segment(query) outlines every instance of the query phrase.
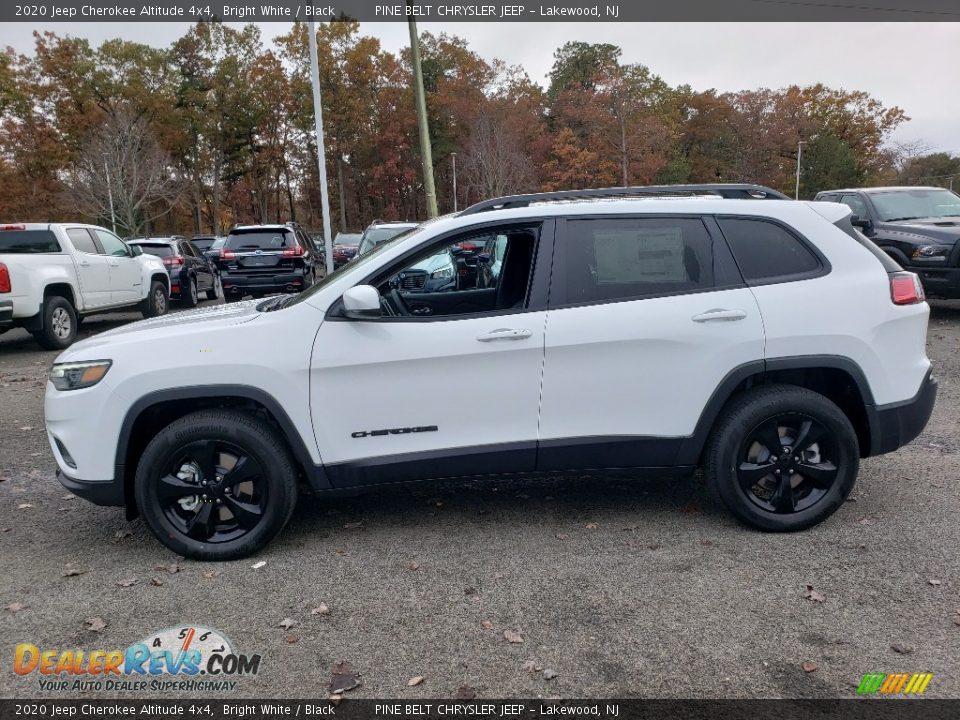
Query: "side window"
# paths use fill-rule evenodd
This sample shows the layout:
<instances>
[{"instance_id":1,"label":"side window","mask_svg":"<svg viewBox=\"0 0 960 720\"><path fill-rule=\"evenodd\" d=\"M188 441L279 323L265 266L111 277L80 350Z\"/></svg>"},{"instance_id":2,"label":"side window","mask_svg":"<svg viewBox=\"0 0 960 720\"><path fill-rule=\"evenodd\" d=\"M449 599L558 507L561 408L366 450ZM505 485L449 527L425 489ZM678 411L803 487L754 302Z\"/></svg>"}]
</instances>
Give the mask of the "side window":
<instances>
[{"instance_id":1,"label":"side window","mask_svg":"<svg viewBox=\"0 0 960 720\"><path fill-rule=\"evenodd\" d=\"M607 219L572 220L567 222L567 237L564 249L566 257L566 303L608 301L710 289L714 287L712 240L701 220L697 218L611 218Z\"/></svg>"},{"instance_id":2,"label":"side window","mask_svg":"<svg viewBox=\"0 0 960 720\"><path fill-rule=\"evenodd\" d=\"M723 232L746 281L762 281L806 275L819 271L821 265L819 259L800 239L779 225L765 220L719 217L717 221Z\"/></svg>"},{"instance_id":3,"label":"side window","mask_svg":"<svg viewBox=\"0 0 960 720\"><path fill-rule=\"evenodd\" d=\"M866 205L863 199L856 195L850 194L846 194L840 197L840 202L851 208L852 212L862 218L868 218L868 213Z\"/></svg>"},{"instance_id":4,"label":"side window","mask_svg":"<svg viewBox=\"0 0 960 720\"><path fill-rule=\"evenodd\" d=\"M106 255L125 257L129 255L128 247L116 236L109 232L98 229L94 230Z\"/></svg>"},{"instance_id":5,"label":"side window","mask_svg":"<svg viewBox=\"0 0 960 720\"><path fill-rule=\"evenodd\" d=\"M375 283L387 306L387 315L399 317L409 316L420 317L451 316L523 308L527 298L538 236L536 228L512 228L501 231L485 231L480 234L461 235L434 246L389 271Z\"/></svg>"},{"instance_id":6,"label":"side window","mask_svg":"<svg viewBox=\"0 0 960 720\"><path fill-rule=\"evenodd\" d=\"M202 253L198 250L194 244L188 241L184 241L182 244L185 253L190 256L195 257L201 257Z\"/></svg>"},{"instance_id":7,"label":"side window","mask_svg":"<svg viewBox=\"0 0 960 720\"><path fill-rule=\"evenodd\" d=\"M93 239L87 230L82 228L73 228L67 230L67 234L71 242L78 251L90 254L99 254L99 251L95 244Z\"/></svg>"}]
</instances>

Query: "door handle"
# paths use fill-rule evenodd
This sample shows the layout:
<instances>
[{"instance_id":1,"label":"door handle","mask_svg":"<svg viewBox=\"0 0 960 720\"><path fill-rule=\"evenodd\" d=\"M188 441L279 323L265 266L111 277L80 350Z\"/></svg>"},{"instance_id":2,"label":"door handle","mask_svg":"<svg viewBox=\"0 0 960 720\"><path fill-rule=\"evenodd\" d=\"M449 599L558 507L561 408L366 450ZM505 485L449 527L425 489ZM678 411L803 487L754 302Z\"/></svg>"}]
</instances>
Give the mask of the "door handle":
<instances>
[{"instance_id":1,"label":"door handle","mask_svg":"<svg viewBox=\"0 0 960 720\"><path fill-rule=\"evenodd\" d=\"M703 323L713 321L736 321L744 319L748 316L745 310L711 309L703 313L696 315L691 318L694 322Z\"/></svg>"},{"instance_id":2,"label":"door handle","mask_svg":"<svg viewBox=\"0 0 960 720\"><path fill-rule=\"evenodd\" d=\"M519 340L531 337L532 333L529 329L521 329L501 328L479 335L476 339L481 342L488 342L500 340Z\"/></svg>"},{"instance_id":3,"label":"door handle","mask_svg":"<svg viewBox=\"0 0 960 720\"><path fill-rule=\"evenodd\" d=\"M110 264L111 267L118 267L119 265L119 261L111 261Z\"/></svg>"},{"instance_id":4,"label":"door handle","mask_svg":"<svg viewBox=\"0 0 960 720\"><path fill-rule=\"evenodd\" d=\"M90 265L89 261L85 260L81 260L80 259L79 264L84 267L88 267Z\"/></svg>"}]
</instances>

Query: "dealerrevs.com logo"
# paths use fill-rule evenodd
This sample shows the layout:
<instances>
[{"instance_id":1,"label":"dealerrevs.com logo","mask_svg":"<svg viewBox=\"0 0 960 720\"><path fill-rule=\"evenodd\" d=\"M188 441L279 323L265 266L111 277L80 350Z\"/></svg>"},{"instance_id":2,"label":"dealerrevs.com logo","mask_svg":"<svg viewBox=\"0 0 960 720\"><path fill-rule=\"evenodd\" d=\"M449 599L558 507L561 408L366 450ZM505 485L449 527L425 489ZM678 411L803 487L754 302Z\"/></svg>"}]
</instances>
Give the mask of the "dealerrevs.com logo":
<instances>
[{"instance_id":1,"label":"dealerrevs.com logo","mask_svg":"<svg viewBox=\"0 0 960 720\"><path fill-rule=\"evenodd\" d=\"M14 652L14 672L21 676L37 676L39 690L47 692L68 691L148 692L169 691L232 691L241 677L255 676L259 671L261 655L236 653L231 642L218 631L198 626L167 628L123 649L93 650L42 648L30 643L17 644Z\"/></svg>"}]
</instances>

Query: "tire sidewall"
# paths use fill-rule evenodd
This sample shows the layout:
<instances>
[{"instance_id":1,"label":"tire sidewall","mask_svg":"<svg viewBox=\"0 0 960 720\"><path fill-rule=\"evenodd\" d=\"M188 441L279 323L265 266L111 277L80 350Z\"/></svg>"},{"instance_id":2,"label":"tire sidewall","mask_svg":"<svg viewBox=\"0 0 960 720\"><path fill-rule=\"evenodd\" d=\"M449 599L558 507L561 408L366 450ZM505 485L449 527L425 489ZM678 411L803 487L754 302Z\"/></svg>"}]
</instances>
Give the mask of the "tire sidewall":
<instances>
[{"instance_id":1,"label":"tire sidewall","mask_svg":"<svg viewBox=\"0 0 960 720\"><path fill-rule=\"evenodd\" d=\"M78 322L76 312L70 302L65 298L58 296L51 296L44 302L43 319L43 329L35 336L45 349L57 350L67 348L75 341L78 330ZM70 324L70 334L65 338L61 338L53 332L53 314L58 309L62 309L67 313Z\"/></svg>"},{"instance_id":2,"label":"tire sidewall","mask_svg":"<svg viewBox=\"0 0 960 720\"><path fill-rule=\"evenodd\" d=\"M283 448L283 441L264 424L252 416L239 413L210 413L200 412L176 421L162 431L150 442L139 461L135 477L135 494L137 505L148 527L161 542L173 551L190 558L221 560L236 559L252 554L268 543L286 524L296 499L296 478L290 456ZM157 480L166 469L165 464L178 448L203 439L221 440L238 446L251 455L265 470L268 501L263 517L254 529L234 540L220 543L207 543L194 540L181 533L165 516L155 494Z\"/></svg>"},{"instance_id":3,"label":"tire sidewall","mask_svg":"<svg viewBox=\"0 0 960 720\"><path fill-rule=\"evenodd\" d=\"M774 398L757 394L754 402L741 405L728 419L715 438L710 451L708 478L712 490L735 515L746 523L764 530L785 532L808 528L827 518L843 504L854 486L859 466L859 450L856 434L847 418L840 409L824 397L810 391L798 388L783 390ZM838 477L824 497L810 507L797 513L779 514L765 510L751 501L737 480L737 466L741 460L739 456L744 439L764 421L790 414L808 415L823 424L830 434L837 450Z\"/></svg>"}]
</instances>

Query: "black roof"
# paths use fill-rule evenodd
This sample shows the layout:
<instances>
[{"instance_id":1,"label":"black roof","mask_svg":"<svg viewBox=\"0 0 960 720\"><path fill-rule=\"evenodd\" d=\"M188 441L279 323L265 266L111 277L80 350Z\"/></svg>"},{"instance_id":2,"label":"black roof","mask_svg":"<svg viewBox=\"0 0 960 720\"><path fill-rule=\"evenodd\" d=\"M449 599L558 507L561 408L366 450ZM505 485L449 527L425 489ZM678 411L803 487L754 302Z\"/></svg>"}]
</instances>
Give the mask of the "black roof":
<instances>
[{"instance_id":1,"label":"black roof","mask_svg":"<svg viewBox=\"0 0 960 720\"><path fill-rule=\"evenodd\" d=\"M574 190L514 195L486 200L466 208L460 215L468 215L490 210L525 207L539 202L637 198L661 196L715 195L728 199L775 199L786 200L791 199L783 193L764 186L752 184L682 184L674 185L640 186Z\"/></svg>"}]
</instances>

